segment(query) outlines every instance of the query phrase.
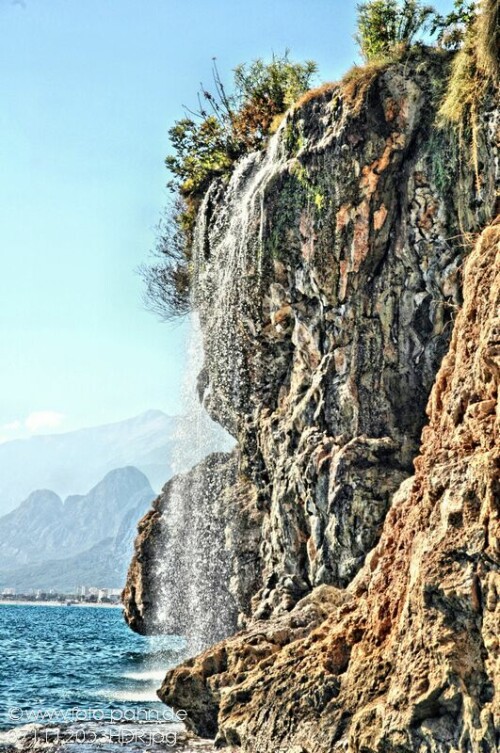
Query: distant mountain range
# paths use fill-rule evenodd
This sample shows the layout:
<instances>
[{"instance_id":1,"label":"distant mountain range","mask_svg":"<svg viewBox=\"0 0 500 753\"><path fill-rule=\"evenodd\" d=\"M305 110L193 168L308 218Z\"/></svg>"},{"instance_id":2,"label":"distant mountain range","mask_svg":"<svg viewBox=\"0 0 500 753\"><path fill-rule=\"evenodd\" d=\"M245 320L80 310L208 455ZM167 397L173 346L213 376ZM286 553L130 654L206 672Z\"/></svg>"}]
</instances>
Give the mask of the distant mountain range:
<instances>
[{"instance_id":1,"label":"distant mountain range","mask_svg":"<svg viewBox=\"0 0 500 753\"><path fill-rule=\"evenodd\" d=\"M115 423L70 432L10 441L0 444L0 516L15 508L36 489L49 489L63 498L71 494L85 494L111 470L129 465L133 466L145 474L156 492L172 474L171 460L176 441L176 429L182 419L169 416L158 410L151 410L132 418ZM52 502L46 497L47 515L51 504L57 511L57 501L52 497Z\"/></svg>"},{"instance_id":2,"label":"distant mountain range","mask_svg":"<svg viewBox=\"0 0 500 753\"><path fill-rule=\"evenodd\" d=\"M12 587L19 591L33 588L71 590L79 584L118 588L123 585L127 567L130 559L138 521L150 506L155 494L146 476L136 468L129 466L110 471L88 494L69 496L64 502L52 491L42 490L33 492L19 507L0 519L0 588Z\"/></svg>"},{"instance_id":3,"label":"distant mountain range","mask_svg":"<svg viewBox=\"0 0 500 753\"><path fill-rule=\"evenodd\" d=\"M156 409L120 422L70 432L10 441L0 445L0 575L0 588L14 588L18 591L37 589L73 590L77 584L116 588L123 587L138 522L159 490L173 474L174 454L177 468L184 463L187 468L199 461L209 452L231 446L234 441L211 421L200 407L200 418L197 413L183 417L171 417ZM195 441L197 433L205 438L204 442Z\"/></svg>"}]
</instances>

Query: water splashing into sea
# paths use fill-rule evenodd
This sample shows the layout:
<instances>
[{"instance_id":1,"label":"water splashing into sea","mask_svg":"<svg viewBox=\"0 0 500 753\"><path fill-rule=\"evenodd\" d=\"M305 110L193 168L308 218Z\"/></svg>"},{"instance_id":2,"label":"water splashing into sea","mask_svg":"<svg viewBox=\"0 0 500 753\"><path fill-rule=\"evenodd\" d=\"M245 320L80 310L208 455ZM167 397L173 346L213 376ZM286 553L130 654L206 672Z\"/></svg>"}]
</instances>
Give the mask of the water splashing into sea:
<instances>
[{"instance_id":1,"label":"water splashing into sea","mask_svg":"<svg viewBox=\"0 0 500 753\"><path fill-rule=\"evenodd\" d=\"M170 483L167 507L162 517L161 549L157 554L156 624L161 626L163 633L180 633L186 638L188 653L196 653L209 645L211 641L227 634L226 620L232 620L230 604L220 604L215 619L209 606L212 600L213 580L216 576L217 554L223 547L217 527L213 525L213 499L217 493L209 472L211 461L200 462L212 453L229 452L234 445L234 441L221 426L212 421L200 403L196 381L203 365L203 346L198 316L193 313L189 343L188 361L183 390L183 419L176 433L176 446L172 463L175 476Z\"/></svg>"},{"instance_id":2,"label":"water splashing into sea","mask_svg":"<svg viewBox=\"0 0 500 753\"><path fill-rule=\"evenodd\" d=\"M226 588L230 573L228 554L224 549L224 526L220 523L221 512L218 507L224 488L231 478L224 479L225 470L210 463L199 466L187 473L202 458L215 451L228 450L233 443L224 429L210 419L200 401L200 396L223 426L235 434L235 415L245 408L246 393L242 386L248 381L249 361L241 345L243 328L252 337L251 308L257 300L262 273L264 210L264 194L272 179L278 174L284 159L280 129L272 138L266 153L253 153L240 161L224 191L224 199L213 214L214 192L221 189L216 186L207 192L199 212L193 248L193 302L192 331L184 397L187 418L178 434L174 473L181 474L171 482L168 505L162 520L162 550L158 565L157 620L166 632L183 632L187 639L189 653L196 653L233 631L235 623L234 605ZM199 390L198 380L205 364L209 377L208 384ZM225 580L224 588L220 588L221 579Z\"/></svg>"}]
</instances>

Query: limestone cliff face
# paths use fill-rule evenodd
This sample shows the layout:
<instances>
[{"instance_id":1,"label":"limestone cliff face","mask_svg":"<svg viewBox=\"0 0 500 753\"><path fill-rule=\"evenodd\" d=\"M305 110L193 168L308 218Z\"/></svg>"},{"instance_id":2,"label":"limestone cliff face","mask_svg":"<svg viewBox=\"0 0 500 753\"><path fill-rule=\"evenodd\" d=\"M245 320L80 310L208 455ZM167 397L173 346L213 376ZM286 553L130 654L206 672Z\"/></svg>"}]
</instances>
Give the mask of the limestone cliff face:
<instances>
[{"instance_id":1,"label":"limestone cliff face","mask_svg":"<svg viewBox=\"0 0 500 753\"><path fill-rule=\"evenodd\" d=\"M318 585L348 586L377 540L393 493L411 472L425 418L426 401L451 334L452 320L461 301L461 268L465 251L459 228L479 228L491 214L495 193L494 127L498 127L498 114L484 109L482 171L476 188L473 170L462 176L455 155L456 143L434 127L436 91L444 74L441 56L397 66L350 87L334 87L290 113L265 155L252 155L241 162L228 186L215 184L205 200L198 227L196 294L205 333L205 405L238 438L240 474L255 500L260 536L261 575L251 603L239 605L245 614L260 617L281 614Z\"/></svg>"},{"instance_id":2,"label":"limestone cliff face","mask_svg":"<svg viewBox=\"0 0 500 753\"><path fill-rule=\"evenodd\" d=\"M465 307L477 307L466 353L459 349L465 309L458 315L452 348L433 391L431 419L414 481L410 480L426 417L425 408L463 300L464 232L477 232L494 216L498 160L498 111L493 98L485 102L476 136L478 175L462 166L455 137L435 128L435 112L446 71L446 58L419 54L410 61L322 91L289 113L265 152L241 160L228 184L215 183L205 198L198 220L195 250L195 294L204 332L205 362L199 390L208 411L237 437L235 477L220 495L219 550L228 565L228 585L243 631L169 673L160 692L166 703L187 709L194 730L246 751L312 753L325 751L494 752L496 719L491 684L496 649L492 616L484 617L484 593L499 562L492 536L495 502L491 411L496 397L495 340L484 333L491 310L476 296L491 295L493 228L480 246L489 259L490 277L469 260ZM156 539L144 528L128 585L129 619L150 596L154 586L144 553Z\"/></svg>"},{"instance_id":3,"label":"limestone cliff face","mask_svg":"<svg viewBox=\"0 0 500 753\"><path fill-rule=\"evenodd\" d=\"M167 702L185 701L196 681L197 694L218 722L219 740L250 752L284 750L296 753L337 751L413 753L417 751L492 753L500 748L500 662L499 639L500 611L500 468L498 387L500 378L500 217L497 224L485 230L466 264L464 283L465 301L456 321L451 346L438 374L428 407L429 423L423 432L421 453L415 462L416 476L404 483L394 498L379 543L369 555L362 570L346 590L335 595L341 605L333 608L319 589L311 595L328 605L329 617L303 640L294 633L306 605L301 601L287 617L287 624L262 623L211 651L212 667L204 654L186 668L170 672L160 692ZM210 718L192 702L194 726Z\"/></svg>"}]
</instances>

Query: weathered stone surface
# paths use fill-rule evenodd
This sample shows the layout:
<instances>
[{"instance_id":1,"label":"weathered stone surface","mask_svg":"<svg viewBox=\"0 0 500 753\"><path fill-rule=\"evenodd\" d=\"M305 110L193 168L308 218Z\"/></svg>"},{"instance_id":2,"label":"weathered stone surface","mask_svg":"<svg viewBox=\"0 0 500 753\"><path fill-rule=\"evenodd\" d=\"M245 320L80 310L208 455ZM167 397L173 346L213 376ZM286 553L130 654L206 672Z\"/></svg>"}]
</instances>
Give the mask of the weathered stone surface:
<instances>
[{"instance_id":1,"label":"weathered stone surface","mask_svg":"<svg viewBox=\"0 0 500 753\"><path fill-rule=\"evenodd\" d=\"M194 697L182 692L197 678L197 698L204 696L210 715L210 732L218 720L219 744L228 744L249 752L273 753L279 749L309 753L344 751L351 753L424 753L497 753L500 736L500 663L499 640L500 610L500 412L498 402L500 370L500 220L486 230L465 265L464 305L457 317L450 350L441 367L428 406L429 424L423 432L421 453L415 463L415 477L404 482L393 501L379 543L366 560L366 564L345 592L333 591L337 604L327 603L328 618L306 637L280 643L276 640L255 642L252 631L238 635L188 665L169 672L160 693L166 702L192 708ZM272 620L262 632L280 630L281 622ZM307 598L323 601L322 588ZM194 714L191 720L195 729L205 729ZM224 657L219 667L211 665L214 655ZM292 621L301 604L281 621ZM262 656L253 651L264 643Z\"/></svg>"},{"instance_id":2,"label":"weathered stone surface","mask_svg":"<svg viewBox=\"0 0 500 753\"><path fill-rule=\"evenodd\" d=\"M205 403L214 417L229 427L239 441L240 469L261 512L260 585L249 610L259 619L290 609L300 598L321 583L347 587L377 540L393 493L412 472L412 460L416 456L429 392L450 338L452 318L461 300L461 268L464 252L458 225L473 229L491 215L495 194L495 146L492 137L499 113L485 106L481 134L483 174L479 193L473 172L442 175L442 170L454 171L455 140L433 127L438 93L446 71L446 59L439 55L391 67L368 82L362 107L339 85L290 113L265 155L252 155L240 164L228 185L215 184L207 196L198 223L197 297L204 333L206 364L203 380Z\"/></svg>"},{"instance_id":3,"label":"weathered stone surface","mask_svg":"<svg viewBox=\"0 0 500 753\"><path fill-rule=\"evenodd\" d=\"M160 698L167 704L174 703L177 708L189 708L188 726L198 734L214 737L217 731L219 706L225 692L243 681L256 666L267 667L266 660L273 656L285 646L305 637L348 597L346 592L324 584L304 598L288 613L271 621L252 621L252 627L195 658L188 661L168 675L159 692ZM245 700L242 693L240 700Z\"/></svg>"}]
</instances>

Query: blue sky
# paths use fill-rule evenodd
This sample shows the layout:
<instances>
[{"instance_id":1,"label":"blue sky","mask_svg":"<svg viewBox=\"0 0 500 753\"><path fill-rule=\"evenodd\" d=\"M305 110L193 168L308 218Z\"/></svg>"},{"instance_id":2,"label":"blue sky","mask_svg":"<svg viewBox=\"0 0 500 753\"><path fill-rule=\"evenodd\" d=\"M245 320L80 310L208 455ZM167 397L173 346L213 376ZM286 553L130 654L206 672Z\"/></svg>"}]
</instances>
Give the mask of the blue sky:
<instances>
[{"instance_id":1,"label":"blue sky","mask_svg":"<svg viewBox=\"0 0 500 753\"><path fill-rule=\"evenodd\" d=\"M200 79L209 84L211 59L215 55L223 75L238 63L290 48L295 59L313 58L320 64L320 80L334 80L358 58L353 39L356 3L336 0L182 0L0 0L0 85L3 97L0 112L0 252L2 261L0 279L0 440L45 431L70 429L124 418L152 407L178 413L187 326L161 324L141 306L141 280L134 271L154 244L154 227L168 196L163 160L168 148L167 128L182 114L182 104L194 104ZM441 9L450 8L452 1L435 3Z\"/></svg>"}]
</instances>

